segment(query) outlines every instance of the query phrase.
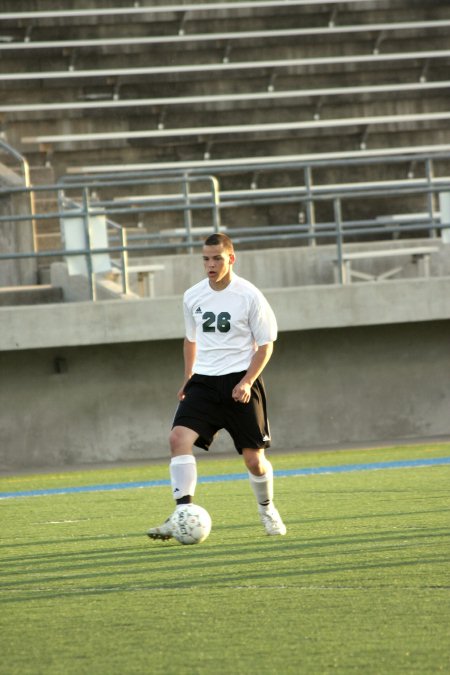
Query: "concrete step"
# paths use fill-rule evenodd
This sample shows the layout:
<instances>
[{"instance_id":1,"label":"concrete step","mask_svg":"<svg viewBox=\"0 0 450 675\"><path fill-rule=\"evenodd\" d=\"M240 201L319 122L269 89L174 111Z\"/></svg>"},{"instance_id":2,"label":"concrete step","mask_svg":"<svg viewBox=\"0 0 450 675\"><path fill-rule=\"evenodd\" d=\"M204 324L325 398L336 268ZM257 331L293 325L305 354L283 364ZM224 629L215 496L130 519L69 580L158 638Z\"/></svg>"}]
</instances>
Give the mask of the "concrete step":
<instances>
[{"instance_id":1,"label":"concrete step","mask_svg":"<svg viewBox=\"0 0 450 675\"><path fill-rule=\"evenodd\" d=\"M39 252L49 251L53 251L58 250L63 248L62 239L60 232L58 227L58 230L46 232L38 232L37 240L38 242L38 248Z\"/></svg>"},{"instance_id":2,"label":"concrete step","mask_svg":"<svg viewBox=\"0 0 450 675\"><path fill-rule=\"evenodd\" d=\"M24 286L6 287L0 288L0 306L34 305L41 304L51 304L63 302L63 294L61 288L48 285L42 285L38 286Z\"/></svg>"},{"instance_id":3,"label":"concrete step","mask_svg":"<svg viewBox=\"0 0 450 675\"><path fill-rule=\"evenodd\" d=\"M53 167L49 165L40 165L39 164L30 166L30 178L32 185L47 185L54 184L55 180L55 173Z\"/></svg>"}]
</instances>

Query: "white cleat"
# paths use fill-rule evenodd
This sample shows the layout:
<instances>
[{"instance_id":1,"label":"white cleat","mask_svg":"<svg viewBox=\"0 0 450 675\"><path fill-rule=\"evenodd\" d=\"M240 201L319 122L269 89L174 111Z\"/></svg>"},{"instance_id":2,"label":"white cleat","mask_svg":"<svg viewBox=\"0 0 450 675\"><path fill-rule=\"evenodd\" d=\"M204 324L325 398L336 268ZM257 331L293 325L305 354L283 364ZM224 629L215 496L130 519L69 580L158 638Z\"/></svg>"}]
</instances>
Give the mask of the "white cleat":
<instances>
[{"instance_id":1,"label":"white cleat","mask_svg":"<svg viewBox=\"0 0 450 675\"><path fill-rule=\"evenodd\" d=\"M272 536L277 535L285 535L287 530L276 508L273 506L268 510L260 511L260 517L267 534Z\"/></svg>"},{"instance_id":2,"label":"white cleat","mask_svg":"<svg viewBox=\"0 0 450 675\"><path fill-rule=\"evenodd\" d=\"M171 517L169 517L163 524L158 527L150 528L147 533L147 534L151 539L167 540L173 537L171 521Z\"/></svg>"}]
</instances>

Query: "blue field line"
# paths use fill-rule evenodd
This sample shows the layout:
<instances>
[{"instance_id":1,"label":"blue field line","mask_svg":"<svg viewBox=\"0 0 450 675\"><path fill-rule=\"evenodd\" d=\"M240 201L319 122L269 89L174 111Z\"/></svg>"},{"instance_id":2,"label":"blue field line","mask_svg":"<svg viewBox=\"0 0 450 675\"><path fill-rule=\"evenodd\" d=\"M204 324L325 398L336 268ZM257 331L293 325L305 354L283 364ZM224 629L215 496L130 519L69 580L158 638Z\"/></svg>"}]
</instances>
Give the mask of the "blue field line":
<instances>
[{"instance_id":1,"label":"blue field line","mask_svg":"<svg viewBox=\"0 0 450 675\"><path fill-rule=\"evenodd\" d=\"M367 471L390 469L413 468L420 468L444 465L450 464L450 457L377 462L362 464L352 464L284 470L274 470L274 477L292 477ZM10 492L0 492L0 499L4 499L84 493L160 487L170 487L170 480L158 480L135 482L91 485L74 487L51 488ZM210 483L243 480L248 479L248 473L232 473L234 474L215 475L199 477L199 483Z\"/></svg>"}]
</instances>

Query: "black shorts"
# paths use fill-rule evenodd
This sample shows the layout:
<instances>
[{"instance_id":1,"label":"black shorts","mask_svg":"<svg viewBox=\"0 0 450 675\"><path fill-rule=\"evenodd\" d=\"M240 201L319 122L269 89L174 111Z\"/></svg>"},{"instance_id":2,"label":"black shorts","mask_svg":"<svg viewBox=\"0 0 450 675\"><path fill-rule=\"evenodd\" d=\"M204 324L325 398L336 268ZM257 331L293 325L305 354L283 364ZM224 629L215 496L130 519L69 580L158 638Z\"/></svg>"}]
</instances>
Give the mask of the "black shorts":
<instances>
[{"instance_id":1,"label":"black shorts","mask_svg":"<svg viewBox=\"0 0 450 675\"><path fill-rule=\"evenodd\" d=\"M194 374L185 387L185 399L179 403L172 426L183 426L191 429L200 435L195 443L197 447L208 450L218 430L225 429L232 437L236 449L241 455L244 448L255 449L268 448L270 444L270 435L264 384L262 378L258 378L252 385L250 403L243 403L234 401L231 394L234 387L244 376L245 372L234 373L218 376L211 376Z\"/></svg>"}]
</instances>

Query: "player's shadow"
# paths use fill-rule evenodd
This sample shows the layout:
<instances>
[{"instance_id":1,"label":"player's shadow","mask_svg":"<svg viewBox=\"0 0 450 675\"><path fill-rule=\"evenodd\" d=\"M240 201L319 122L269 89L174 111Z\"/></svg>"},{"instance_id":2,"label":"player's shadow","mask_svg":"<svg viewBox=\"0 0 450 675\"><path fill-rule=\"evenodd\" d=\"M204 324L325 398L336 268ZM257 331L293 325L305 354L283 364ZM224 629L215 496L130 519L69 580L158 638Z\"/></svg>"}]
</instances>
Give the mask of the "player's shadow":
<instances>
[{"instance_id":1,"label":"player's shadow","mask_svg":"<svg viewBox=\"0 0 450 675\"><path fill-rule=\"evenodd\" d=\"M218 545L182 546L174 542L153 542L144 546L109 547L105 549L85 548L80 550L63 552L56 550L42 554L4 560L2 579L3 602L20 602L35 598L68 597L142 590L167 590L230 586L263 585L298 586L314 577L326 579L329 574L335 580L338 573L343 580L349 573L387 570L410 569L415 566L448 563L449 556L436 550L425 555L411 557L411 549L415 551L422 545L443 539L448 532L443 528L431 530L376 531L353 534L316 536L311 538L268 537L250 541L225 542ZM104 541L105 537L88 537L79 539L78 544L99 541ZM78 543L72 538L65 542ZM142 535L133 533L131 539ZM8 589L14 594L8 598ZM72 590L66 591L69 583Z\"/></svg>"}]
</instances>

